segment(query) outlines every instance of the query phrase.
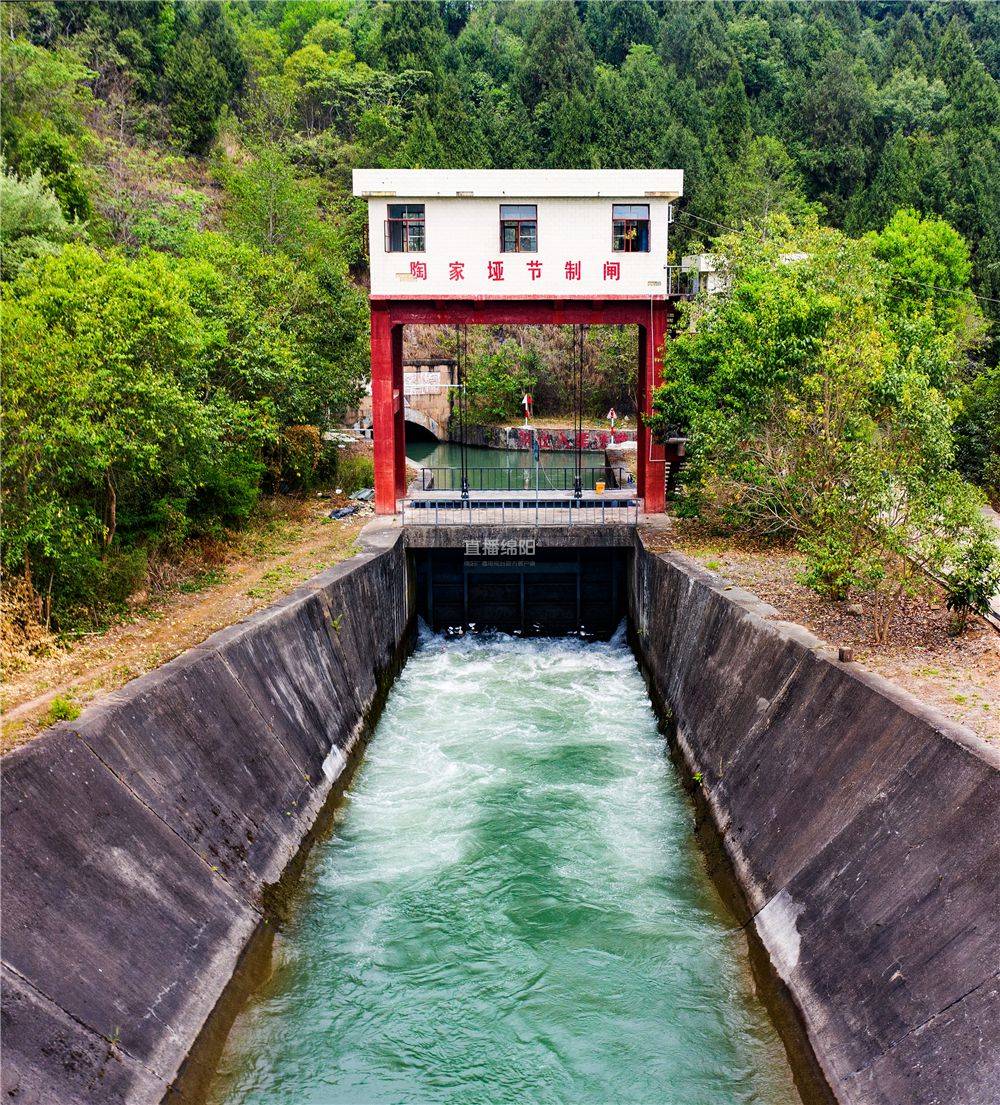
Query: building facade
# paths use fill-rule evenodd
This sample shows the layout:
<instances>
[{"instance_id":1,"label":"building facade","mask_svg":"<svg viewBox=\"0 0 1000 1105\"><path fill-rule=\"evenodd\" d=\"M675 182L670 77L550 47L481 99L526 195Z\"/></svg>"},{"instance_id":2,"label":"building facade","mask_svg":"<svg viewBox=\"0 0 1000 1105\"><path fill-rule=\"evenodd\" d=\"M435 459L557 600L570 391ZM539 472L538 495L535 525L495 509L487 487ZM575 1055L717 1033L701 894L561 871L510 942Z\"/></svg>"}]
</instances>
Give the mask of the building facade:
<instances>
[{"instance_id":1,"label":"building facade","mask_svg":"<svg viewBox=\"0 0 1000 1105\"><path fill-rule=\"evenodd\" d=\"M571 297L632 298L667 295L667 252L672 203L683 187L679 171L590 171L356 170L354 176L355 193L368 199L371 288L372 297Z\"/></svg>"},{"instance_id":2,"label":"building facade","mask_svg":"<svg viewBox=\"0 0 1000 1105\"><path fill-rule=\"evenodd\" d=\"M402 326L409 324L502 325L636 325L640 330L638 448L639 490L648 512L664 509L665 463L662 447L653 442L646 423L659 380L672 299L667 260L672 203L683 194L683 172L677 170L354 170L354 194L367 200L372 314L372 386L377 510L391 514L405 491L405 395L402 359Z\"/></svg>"}]
</instances>

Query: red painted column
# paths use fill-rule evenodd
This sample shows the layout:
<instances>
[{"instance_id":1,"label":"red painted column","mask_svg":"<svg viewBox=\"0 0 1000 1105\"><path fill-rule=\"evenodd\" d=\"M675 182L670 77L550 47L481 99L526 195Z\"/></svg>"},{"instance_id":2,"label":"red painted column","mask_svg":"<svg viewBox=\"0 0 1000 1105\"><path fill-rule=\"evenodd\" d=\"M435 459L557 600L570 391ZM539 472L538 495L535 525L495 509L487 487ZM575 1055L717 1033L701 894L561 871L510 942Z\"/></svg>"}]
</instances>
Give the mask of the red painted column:
<instances>
[{"instance_id":1,"label":"red painted column","mask_svg":"<svg viewBox=\"0 0 1000 1105\"><path fill-rule=\"evenodd\" d=\"M405 459L405 408L403 370L403 326L398 324L393 326L391 332L394 404L394 429L395 499L405 497L407 484L407 475Z\"/></svg>"},{"instance_id":2,"label":"red painted column","mask_svg":"<svg viewBox=\"0 0 1000 1105\"><path fill-rule=\"evenodd\" d=\"M648 326L639 325L638 330L638 345L637 400L637 488L639 496L645 499L646 494L647 474L646 458L648 450L648 434L644 429L642 413L644 407L647 390L648 362Z\"/></svg>"},{"instance_id":3,"label":"red painted column","mask_svg":"<svg viewBox=\"0 0 1000 1105\"><path fill-rule=\"evenodd\" d=\"M371 355L372 405L376 508L377 514L394 514L396 509L397 466L395 396L402 402L401 386L398 394L395 389L391 320L388 308L371 304Z\"/></svg>"},{"instance_id":4,"label":"red painted column","mask_svg":"<svg viewBox=\"0 0 1000 1105\"><path fill-rule=\"evenodd\" d=\"M643 499L645 513L662 513L665 509L665 488L666 466L663 446L653 442L647 419L652 412L653 391L662 383L663 351L669 317L669 305L664 301L654 301L651 305L649 321L640 330L639 369L638 389L641 409L638 420L637 448L638 452L638 492Z\"/></svg>"}]
</instances>

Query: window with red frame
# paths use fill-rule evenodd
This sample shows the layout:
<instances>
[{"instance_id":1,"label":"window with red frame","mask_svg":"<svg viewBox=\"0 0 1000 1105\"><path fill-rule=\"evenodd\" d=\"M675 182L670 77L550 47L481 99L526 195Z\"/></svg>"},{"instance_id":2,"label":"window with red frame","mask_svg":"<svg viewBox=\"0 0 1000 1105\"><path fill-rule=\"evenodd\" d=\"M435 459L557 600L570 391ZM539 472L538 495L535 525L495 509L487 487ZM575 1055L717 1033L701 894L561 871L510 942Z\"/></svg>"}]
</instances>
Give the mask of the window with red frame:
<instances>
[{"instance_id":1,"label":"window with red frame","mask_svg":"<svg viewBox=\"0 0 1000 1105\"><path fill-rule=\"evenodd\" d=\"M425 204L388 204L388 217L385 221L385 252L425 252Z\"/></svg>"},{"instance_id":2,"label":"window with red frame","mask_svg":"<svg viewBox=\"0 0 1000 1105\"><path fill-rule=\"evenodd\" d=\"M537 205L500 205L500 252L537 252Z\"/></svg>"},{"instance_id":3,"label":"window with red frame","mask_svg":"<svg viewBox=\"0 0 1000 1105\"><path fill-rule=\"evenodd\" d=\"M648 252L650 248L649 223L649 204L613 204L613 236L612 249L616 252Z\"/></svg>"}]
</instances>

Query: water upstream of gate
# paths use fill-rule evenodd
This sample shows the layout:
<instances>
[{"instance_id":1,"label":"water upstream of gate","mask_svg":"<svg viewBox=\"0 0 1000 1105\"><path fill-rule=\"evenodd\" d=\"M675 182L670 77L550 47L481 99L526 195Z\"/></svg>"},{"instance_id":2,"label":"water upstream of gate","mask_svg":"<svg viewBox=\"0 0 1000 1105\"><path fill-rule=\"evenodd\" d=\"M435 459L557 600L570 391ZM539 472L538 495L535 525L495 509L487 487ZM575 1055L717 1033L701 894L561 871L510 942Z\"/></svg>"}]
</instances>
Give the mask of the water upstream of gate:
<instances>
[{"instance_id":1,"label":"water upstream of gate","mask_svg":"<svg viewBox=\"0 0 1000 1105\"><path fill-rule=\"evenodd\" d=\"M692 814L665 750L640 673L626 644L476 635L453 641L425 633L395 686L328 840L313 852L293 919L275 949L276 973L234 1028L211 1099L217 1105L401 1103L405 1105L588 1105L787 1105L798 1101L782 1046L752 987L743 936L719 902L692 836Z\"/></svg>"},{"instance_id":2,"label":"water upstream of gate","mask_svg":"<svg viewBox=\"0 0 1000 1105\"><path fill-rule=\"evenodd\" d=\"M466 462L469 472L470 487L474 490L531 490L534 486L534 460L532 451L466 446ZM406 454L423 468L432 469L437 489L454 489L460 486L460 478L456 471L462 464L460 444L451 442L407 442ZM576 457L574 450L549 450L539 453L538 486L542 491L572 489ZM595 480L604 478L605 455L604 451L582 450L583 486L592 490ZM451 473L440 471L451 468Z\"/></svg>"}]
</instances>

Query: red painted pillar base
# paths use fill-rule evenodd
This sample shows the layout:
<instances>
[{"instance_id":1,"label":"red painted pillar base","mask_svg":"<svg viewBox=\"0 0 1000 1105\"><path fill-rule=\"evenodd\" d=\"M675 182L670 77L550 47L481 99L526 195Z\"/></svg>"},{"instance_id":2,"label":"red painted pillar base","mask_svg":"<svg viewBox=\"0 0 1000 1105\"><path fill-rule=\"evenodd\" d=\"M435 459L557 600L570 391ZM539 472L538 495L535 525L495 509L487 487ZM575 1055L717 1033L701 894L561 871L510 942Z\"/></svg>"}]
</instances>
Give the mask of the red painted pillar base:
<instances>
[{"instance_id":1,"label":"red painted pillar base","mask_svg":"<svg viewBox=\"0 0 1000 1105\"><path fill-rule=\"evenodd\" d=\"M637 445L638 491L643 500L645 513L661 513L665 511L666 499L666 463L664 446L654 443L648 421L652 411L653 391L662 383L663 349L667 332L670 308L666 302L652 302L649 323L640 327L638 392L640 408L638 419Z\"/></svg>"},{"instance_id":2,"label":"red painted pillar base","mask_svg":"<svg viewBox=\"0 0 1000 1105\"><path fill-rule=\"evenodd\" d=\"M394 426L393 430L395 453L395 495L397 499L405 496L408 481L407 476L405 450L405 407L403 369L403 325L394 325L391 331L392 360L393 370L393 388L397 397L394 406Z\"/></svg>"},{"instance_id":3,"label":"red painted pillar base","mask_svg":"<svg viewBox=\"0 0 1000 1105\"><path fill-rule=\"evenodd\" d=\"M402 360L402 327L393 328L389 311L373 304L371 314L371 359L373 438L375 479L375 505L377 514L392 514L396 512L397 498L405 492L405 445L403 417Z\"/></svg>"}]
</instances>

